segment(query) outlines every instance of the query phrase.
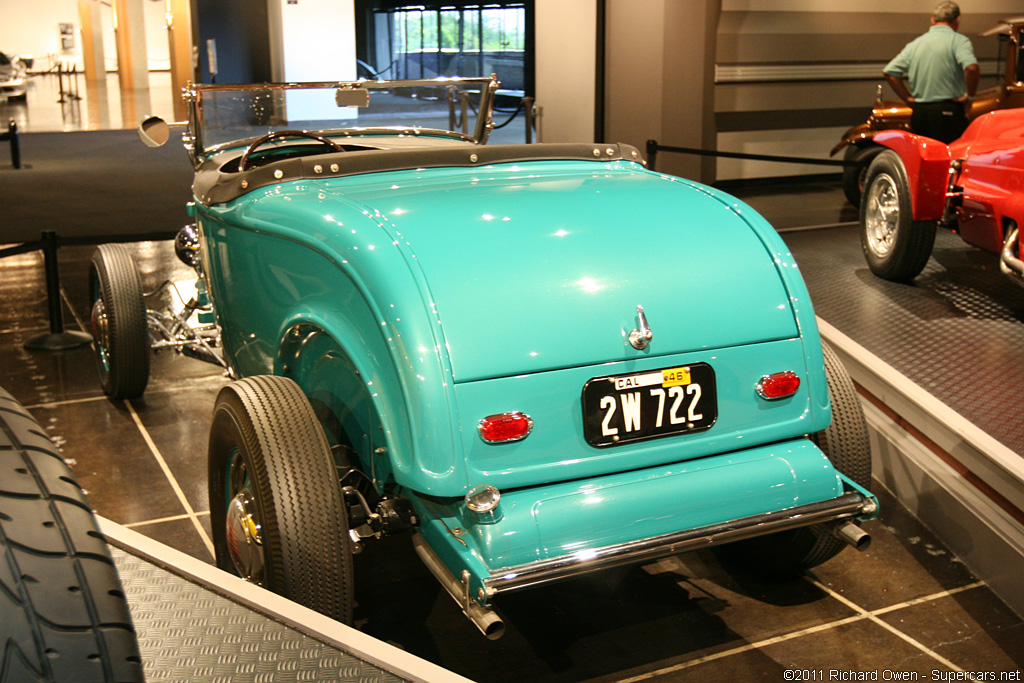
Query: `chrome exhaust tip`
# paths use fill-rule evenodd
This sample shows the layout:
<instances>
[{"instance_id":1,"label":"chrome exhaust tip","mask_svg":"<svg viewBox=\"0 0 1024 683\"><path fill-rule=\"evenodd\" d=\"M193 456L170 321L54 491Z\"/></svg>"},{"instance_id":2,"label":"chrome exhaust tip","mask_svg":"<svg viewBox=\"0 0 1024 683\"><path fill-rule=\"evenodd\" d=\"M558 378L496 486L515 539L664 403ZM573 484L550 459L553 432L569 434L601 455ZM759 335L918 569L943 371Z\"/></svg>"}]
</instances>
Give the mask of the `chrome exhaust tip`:
<instances>
[{"instance_id":1,"label":"chrome exhaust tip","mask_svg":"<svg viewBox=\"0 0 1024 683\"><path fill-rule=\"evenodd\" d=\"M847 521L833 527L832 532L835 536L860 551L864 551L870 546L871 538L869 534L852 522Z\"/></svg>"},{"instance_id":2,"label":"chrome exhaust tip","mask_svg":"<svg viewBox=\"0 0 1024 683\"><path fill-rule=\"evenodd\" d=\"M1015 227L1007 233L1000 256L1000 269L1002 273L1009 276L1019 284L1024 285L1024 263L1017 252L1016 246L1018 239L1019 229Z\"/></svg>"},{"instance_id":3,"label":"chrome exhaust tip","mask_svg":"<svg viewBox=\"0 0 1024 683\"><path fill-rule=\"evenodd\" d=\"M414 549L426 566L460 607L465 615L480 631L488 640L497 640L505 634L505 625L503 620L489 605L482 605L469 596L469 572L464 570L461 580L453 575L417 532L413 536Z\"/></svg>"}]
</instances>

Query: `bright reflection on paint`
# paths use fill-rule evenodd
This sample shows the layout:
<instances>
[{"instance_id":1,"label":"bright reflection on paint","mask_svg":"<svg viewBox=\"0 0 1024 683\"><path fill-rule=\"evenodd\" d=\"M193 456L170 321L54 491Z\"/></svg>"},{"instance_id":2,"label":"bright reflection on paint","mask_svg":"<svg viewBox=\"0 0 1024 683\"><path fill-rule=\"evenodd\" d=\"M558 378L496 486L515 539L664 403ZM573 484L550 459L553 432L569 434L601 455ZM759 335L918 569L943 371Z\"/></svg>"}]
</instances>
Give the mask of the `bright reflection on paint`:
<instances>
[{"instance_id":1,"label":"bright reflection on paint","mask_svg":"<svg viewBox=\"0 0 1024 683\"><path fill-rule=\"evenodd\" d=\"M489 221L493 220L494 216L490 214L483 214L482 217L484 220Z\"/></svg>"},{"instance_id":2,"label":"bright reflection on paint","mask_svg":"<svg viewBox=\"0 0 1024 683\"><path fill-rule=\"evenodd\" d=\"M570 233L564 229L560 229L554 233L553 232L553 236L559 237L563 237L568 235Z\"/></svg>"},{"instance_id":3,"label":"bright reflection on paint","mask_svg":"<svg viewBox=\"0 0 1024 683\"><path fill-rule=\"evenodd\" d=\"M584 291L588 293L596 293L605 287L601 285L594 279L590 277L582 277L576 284Z\"/></svg>"},{"instance_id":4,"label":"bright reflection on paint","mask_svg":"<svg viewBox=\"0 0 1024 683\"><path fill-rule=\"evenodd\" d=\"M392 214L395 215L403 215L407 211L401 208L397 208L393 210Z\"/></svg>"}]
</instances>

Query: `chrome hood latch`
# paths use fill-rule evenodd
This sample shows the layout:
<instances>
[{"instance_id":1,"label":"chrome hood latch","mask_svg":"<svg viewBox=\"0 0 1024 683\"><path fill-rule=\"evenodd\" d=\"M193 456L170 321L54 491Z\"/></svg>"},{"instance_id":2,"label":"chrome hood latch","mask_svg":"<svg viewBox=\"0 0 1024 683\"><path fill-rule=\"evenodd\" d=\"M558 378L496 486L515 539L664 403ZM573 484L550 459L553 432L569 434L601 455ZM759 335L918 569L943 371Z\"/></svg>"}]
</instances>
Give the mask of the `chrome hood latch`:
<instances>
[{"instance_id":1,"label":"chrome hood latch","mask_svg":"<svg viewBox=\"0 0 1024 683\"><path fill-rule=\"evenodd\" d=\"M653 334L649 326L642 305L637 305L637 315L639 322L639 329L635 329L630 332L628 339L631 346L638 350L642 350L646 348L652 340Z\"/></svg>"}]
</instances>

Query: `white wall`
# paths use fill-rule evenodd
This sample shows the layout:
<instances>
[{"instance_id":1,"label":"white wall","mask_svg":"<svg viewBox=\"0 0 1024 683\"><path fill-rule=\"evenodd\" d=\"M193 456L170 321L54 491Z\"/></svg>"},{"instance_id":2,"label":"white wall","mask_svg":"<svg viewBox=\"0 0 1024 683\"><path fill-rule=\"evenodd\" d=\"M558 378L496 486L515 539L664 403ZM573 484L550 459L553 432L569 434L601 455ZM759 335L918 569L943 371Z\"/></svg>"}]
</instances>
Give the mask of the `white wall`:
<instances>
[{"instance_id":1,"label":"white wall","mask_svg":"<svg viewBox=\"0 0 1024 683\"><path fill-rule=\"evenodd\" d=\"M2 20L0 20L0 51L9 54L30 54L41 60L48 54L62 54L58 24L63 23L70 23L80 30L78 6L77 0L47 0L46 2L5 0L2 5ZM81 36L76 34L76 56L81 54L80 44Z\"/></svg>"},{"instance_id":2,"label":"white wall","mask_svg":"<svg viewBox=\"0 0 1024 683\"><path fill-rule=\"evenodd\" d=\"M0 51L10 54L32 54L38 61L35 68L44 69L50 67L45 58L49 55L61 55L74 61L82 69L82 40L78 6L78 0L53 0L20 2L5 0L2 5L3 19L0 23ZM145 0L144 5L148 64L150 70L165 70L169 68L169 50L164 17L165 7L163 1ZM103 24L103 39L106 70L113 71L117 69L116 46L113 33L112 11L110 5L99 3ZM68 54L61 49L59 30L60 23L72 23L75 28L75 49Z\"/></svg>"},{"instance_id":3,"label":"white wall","mask_svg":"<svg viewBox=\"0 0 1024 683\"><path fill-rule=\"evenodd\" d=\"M541 124L542 142L593 142L594 132L596 73L596 0L536 0L535 9L536 52L535 67L536 103L544 109Z\"/></svg>"},{"instance_id":4,"label":"white wall","mask_svg":"<svg viewBox=\"0 0 1024 683\"><path fill-rule=\"evenodd\" d=\"M356 76L354 0L300 0L295 4L288 4L287 0L269 0L272 4L277 3L278 7L270 7L271 35L274 31L275 14L280 19L281 31L280 58L284 63L274 65L275 77L278 73L288 82L354 80Z\"/></svg>"},{"instance_id":5,"label":"white wall","mask_svg":"<svg viewBox=\"0 0 1024 683\"><path fill-rule=\"evenodd\" d=\"M356 80L356 58L354 4L353 0L303 0L291 5L287 0L268 0L268 19L270 26L273 79L278 81L293 82L324 82ZM334 120L347 115L356 116L355 112L340 108L320 90L287 93L287 115L290 120Z\"/></svg>"},{"instance_id":6,"label":"white wall","mask_svg":"<svg viewBox=\"0 0 1024 683\"><path fill-rule=\"evenodd\" d=\"M159 70L165 71L170 69L169 37L166 27L166 3L162 0L146 0L144 4L144 17L147 49L148 67L150 71Z\"/></svg>"},{"instance_id":7,"label":"white wall","mask_svg":"<svg viewBox=\"0 0 1024 683\"><path fill-rule=\"evenodd\" d=\"M169 70L170 66L169 46L165 15L165 3L161 0L147 0L143 3L144 17L144 28L146 41L148 69L152 71ZM113 12L110 6L101 2L101 15L103 19L103 42L106 71L115 72L118 68L116 41L113 24Z\"/></svg>"}]
</instances>

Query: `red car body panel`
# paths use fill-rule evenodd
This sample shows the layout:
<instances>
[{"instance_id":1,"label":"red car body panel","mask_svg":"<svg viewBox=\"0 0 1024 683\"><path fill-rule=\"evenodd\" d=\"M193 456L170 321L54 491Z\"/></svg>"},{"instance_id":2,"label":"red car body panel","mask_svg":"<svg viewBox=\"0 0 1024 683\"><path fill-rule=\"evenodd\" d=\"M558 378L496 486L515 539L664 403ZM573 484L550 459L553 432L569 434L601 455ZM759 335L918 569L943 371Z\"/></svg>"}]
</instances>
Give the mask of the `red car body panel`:
<instances>
[{"instance_id":1,"label":"red car body panel","mask_svg":"<svg viewBox=\"0 0 1024 683\"><path fill-rule=\"evenodd\" d=\"M960 236L967 242L990 251L998 251L1002 248L1005 228L1010 220L1019 225L1024 216L1024 113L1019 110L1007 110L982 117L966 131L962 137L950 145L951 157L965 159L958 182L964 189L963 201L957 212Z\"/></svg>"},{"instance_id":2,"label":"red car body panel","mask_svg":"<svg viewBox=\"0 0 1024 683\"><path fill-rule=\"evenodd\" d=\"M914 221L937 220L943 216L950 163L950 150L944 143L904 131L892 130L877 133L874 141L898 153L906 169L912 202Z\"/></svg>"},{"instance_id":3,"label":"red car body panel","mask_svg":"<svg viewBox=\"0 0 1024 683\"><path fill-rule=\"evenodd\" d=\"M988 113L974 120L960 138L949 145L903 131L884 131L875 135L875 141L899 154L906 170L915 221L940 220L944 216L950 164L959 161L960 167L954 178L955 185L962 189L962 199L955 207L957 231L965 241L988 251L998 253L1002 250L1006 232L1011 223L1019 226L1024 219L1024 109L1009 109Z\"/></svg>"}]
</instances>

